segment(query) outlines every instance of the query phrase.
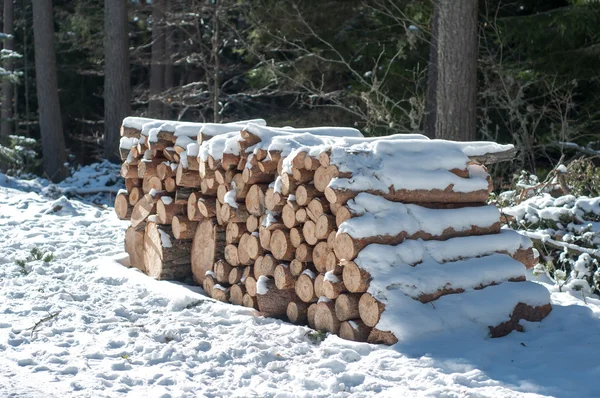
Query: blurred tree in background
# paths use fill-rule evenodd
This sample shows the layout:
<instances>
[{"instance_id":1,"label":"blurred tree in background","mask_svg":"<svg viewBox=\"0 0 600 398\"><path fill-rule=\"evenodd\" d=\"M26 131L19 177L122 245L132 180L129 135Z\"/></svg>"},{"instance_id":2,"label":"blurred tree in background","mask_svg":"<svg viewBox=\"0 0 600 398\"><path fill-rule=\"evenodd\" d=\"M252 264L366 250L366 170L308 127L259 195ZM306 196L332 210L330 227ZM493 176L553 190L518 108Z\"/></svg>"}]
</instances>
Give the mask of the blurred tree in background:
<instances>
[{"instance_id":1,"label":"blurred tree in background","mask_svg":"<svg viewBox=\"0 0 600 398\"><path fill-rule=\"evenodd\" d=\"M367 135L424 132L427 114L426 98L438 89L428 83L428 70L435 42L432 0L127 0L128 56L132 114L188 121L230 121L261 116L272 125L312 126L317 125L341 125L358 127ZM523 167L533 172L549 167L568 149L562 142L576 142L582 147L597 148L600 123L599 99L600 29L600 3L587 0L480 0L476 22L479 42L477 62L477 138L517 144L519 151L517 162L497 166L497 172L506 174ZM105 27L112 27L112 17L101 0L54 0L53 12L59 98L65 140L70 163L88 163L109 155L116 141L104 133L105 114L108 126L119 111L104 107L111 97L104 74L110 75L110 62L105 62L105 49L112 49ZM11 57L10 89L3 90L1 144L10 149L9 135L38 140L40 136L32 25L33 13L31 0L14 0L12 50L6 45L3 57L10 51L23 57ZM446 6L450 0L435 0Z\"/></svg>"}]
</instances>

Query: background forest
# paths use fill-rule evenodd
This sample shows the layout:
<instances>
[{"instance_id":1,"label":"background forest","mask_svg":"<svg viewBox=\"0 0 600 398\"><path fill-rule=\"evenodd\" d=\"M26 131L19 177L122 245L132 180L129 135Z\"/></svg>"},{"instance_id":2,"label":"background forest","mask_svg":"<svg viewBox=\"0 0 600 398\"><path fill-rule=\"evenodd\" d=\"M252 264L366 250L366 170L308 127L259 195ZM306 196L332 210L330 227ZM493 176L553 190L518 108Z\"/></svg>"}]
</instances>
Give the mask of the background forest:
<instances>
[{"instance_id":1,"label":"background forest","mask_svg":"<svg viewBox=\"0 0 600 398\"><path fill-rule=\"evenodd\" d=\"M71 164L86 164L116 153L117 140L105 134L105 129L115 132L115 121L105 121L105 105L131 88L131 109L117 109L116 114L132 114L166 119L219 122L261 117L271 125L313 126L318 125L356 126L367 135L422 132L424 128L433 7L432 0L163 0L127 2L128 43L111 43L112 31L121 28L112 13L123 4L121 0L57 0L52 2L59 98L63 132ZM477 122L479 139L515 144L519 151L516 161L494 172L504 176L522 168L535 173L550 170L565 150L593 151L598 148L600 121L600 4L583 0L533 0L511 1L484 0L479 2L479 32ZM1 139L4 168L41 173L39 162L32 159L40 138L33 37L34 12L32 1L3 1L3 31L13 36L3 36L2 62L3 67ZM113 59L105 59L105 49L122 45L130 66L129 87L118 92L105 91L105 72Z\"/></svg>"}]
</instances>

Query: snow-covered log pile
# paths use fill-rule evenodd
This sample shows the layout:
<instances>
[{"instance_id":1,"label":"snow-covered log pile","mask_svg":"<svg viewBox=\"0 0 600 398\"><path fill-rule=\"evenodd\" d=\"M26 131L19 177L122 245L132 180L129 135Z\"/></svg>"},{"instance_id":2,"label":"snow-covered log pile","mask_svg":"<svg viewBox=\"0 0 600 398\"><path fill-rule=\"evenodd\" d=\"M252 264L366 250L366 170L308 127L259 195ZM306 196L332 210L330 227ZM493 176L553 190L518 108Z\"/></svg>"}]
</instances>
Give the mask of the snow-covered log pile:
<instances>
[{"instance_id":1,"label":"snow-covered log pile","mask_svg":"<svg viewBox=\"0 0 600 398\"><path fill-rule=\"evenodd\" d=\"M421 334L476 324L498 337L520 327L519 320L539 321L551 311L547 289L525 281L525 269L537 263L529 241L511 230L500 230L499 210L485 204L492 184L485 167L469 159L501 159L515 149L491 143L459 143L427 139L420 135L399 135L367 139L357 130L349 128L271 128L261 120L231 124L196 124L129 118L123 122L121 147L127 191L118 195L114 208L121 219L132 219L125 243L132 265L159 279L181 279L191 275L215 299L255 308L266 316L280 317L352 340L391 344L410 334Z\"/></svg>"}]
</instances>

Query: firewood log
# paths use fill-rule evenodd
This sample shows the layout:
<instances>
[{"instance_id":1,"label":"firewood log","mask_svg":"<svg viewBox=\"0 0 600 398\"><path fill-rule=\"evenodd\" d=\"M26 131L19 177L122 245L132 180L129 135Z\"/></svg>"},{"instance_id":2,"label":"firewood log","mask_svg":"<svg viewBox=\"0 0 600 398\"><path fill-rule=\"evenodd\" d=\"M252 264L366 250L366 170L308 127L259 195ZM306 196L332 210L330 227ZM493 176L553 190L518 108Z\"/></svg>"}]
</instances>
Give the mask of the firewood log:
<instances>
[{"instance_id":1,"label":"firewood log","mask_svg":"<svg viewBox=\"0 0 600 398\"><path fill-rule=\"evenodd\" d=\"M335 311L336 315L340 321L356 320L360 319L359 307L359 303L361 294L343 293L336 298L335 303Z\"/></svg>"},{"instance_id":2,"label":"firewood log","mask_svg":"<svg viewBox=\"0 0 600 398\"><path fill-rule=\"evenodd\" d=\"M210 199L211 198L204 198L200 197L198 200L197 205L199 211L201 215L205 218L210 218L216 216L216 203L215 201Z\"/></svg>"},{"instance_id":3,"label":"firewood log","mask_svg":"<svg viewBox=\"0 0 600 398\"><path fill-rule=\"evenodd\" d=\"M192 272L197 283L202 284L206 271L212 269L214 263L219 259L224 258L224 250L226 245L225 238L225 232L223 228L215 223L213 219L207 218L198 224L195 235L193 239L191 255Z\"/></svg>"},{"instance_id":4,"label":"firewood log","mask_svg":"<svg viewBox=\"0 0 600 398\"><path fill-rule=\"evenodd\" d=\"M303 206L307 206L313 199L324 196L324 193L320 192L313 186L304 184L305 185L299 185L296 189L295 195L296 197L296 201L299 205Z\"/></svg>"},{"instance_id":5,"label":"firewood log","mask_svg":"<svg viewBox=\"0 0 600 398\"><path fill-rule=\"evenodd\" d=\"M346 291L346 289L341 278L339 278L331 272L327 272L324 277L322 287L322 292L323 296L327 297L328 299L333 300L337 299L340 294Z\"/></svg>"},{"instance_id":6,"label":"firewood log","mask_svg":"<svg viewBox=\"0 0 600 398\"><path fill-rule=\"evenodd\" d=\"M246 233L247 231L246 227L246 223L239 223L229 222L226 227L226 240L228 244L238 243L242 234Z\"/></svg>"},{"instance_id":7,"label":"firewood log","mask_svg":"<svg viewBox=\"0 0 600 398\"><path fill-rule=\"evenodd\" d=\"M116 215L119 219L124 220L130 219L133 210L133 206L129 202L129 193L125 192L120 192L115 199L114 207Z\"/></svg>"},{"instance_id":8,"label":"firewood log","mask_svg":"<svg viewBox=\"0 0 600 398\"><path fill-rule=\"evenodd\" d=\"M311 262L313 258L312 255L313 251L313 247L305 243L301 243L296 249L295 255L295 259L302 262Z\"/></svg>"},{"instance_id":9,"label":"firewood log","mask_svg":"<svg viewBox=\"0 0 600 398\"><path fill-rule=\"evenodd\" d=\"M254 260L250 258L250 256L248 252L248 242L250 235L251 234L246 233L242 235L238 244L238 258L240 262L240 264L244 265L248 265L253 264Z\"/></svg>"},{"instance_id":10,"label":"firewood log","mask_svg":"<svg viewBox=\"0 0 600 398\"><path fill-rule=\"evenodd\" d=\"M229 273L228 278L228 283L232 285L236 284L241 282L243 276L244 268L245 267L232 267ZM242 299L243 295L240 295L240 300Z\"/></svg>"},{"instance_id":11,"label":"firewood log","mask_svg":"<svg viewBox=\"0 0 600 398\"><path fill-rule=\"evenodd\" d=\"M363 293L359 301L359 311L361 320L369 327L375 327L379 321L381 314L385 308L385 304L382 303L374 298L371 294L367 293Z\"/></svg>"},{"instance_id":12,"label":"firewood log","mask_svg":"<svg viewBox=\"0 0 600 398\"><path fill-rule=\"evenodd\" d=\"M144 260L148 275L160 280L182 280L192 275L190 257L191 241L181 240L174 239L170 226L165 226L152 222L147 222L146 227L144 241Z\"/></svg>"},{"instance_id":13,"label":"firewood log","mask_svg":"<svg viewBox=\"0 0 600 398\"><path fill-rule=\"evenodd\" d=\"M174 216L180 215L184 215L186 209L186 205L178 204L169 197L164 197L156 203L156 212L159 225L160 224L171 224ZM167 202L164 201L165 198L169 198Z\"/></svg>"},{"instance_id":14,"label":"firewood log","mask_svg":"<svg viewBox=\"0 0 600 398\"><path fill-rule=\"evenodd\" d=\"M359 342L366 342L368 339L372 329L364 324L361 320L357 319L353 320L341 322L339 333L339 336L344 339L347 340ZM337 305L336 307L336 316L337 314Z\"/></svg>"},{"instance_id":15,"label":"firewood log","mask_svg":"<svg viewBox=\"0 0 600 398\"><path fill-rule=\"evenodd\" d=\"M246 228L247 232L251 233L256 231L259 227L259 218L256 216L250 215L246 221Z\"/></svg>"},{"instance_id":16,"label":"firewood log","mask_svg":"<svg viewBox=\"0 0 600 398\"><path fill-rule=\"evenodd\" d=\"M129 204L133 206L135 206L135 205L143 195L144 194L141 187L132 187L129 191Z\"/></svg>"},{"instance_id":17,"label":"firewood log","mask_svg":"<svg viewBox=\"0 0 600 398\"><path fill-rule=\"evenodd\" d=\"M297 276L301 275L304 270L309 269L312 271L314 270L314 266L311 263L307 262L302 262L296 259L295 259L290 262L290 271L294 277L299 277Z\"/></svg>"},{"instance_id":18,"label":"firewood log","mask_svg":"<svg viewBox=\"0 0 600 398\"><path fill-rule=\"evenodd\" d=\"M143 196L136 204L133 209L131 216L131 222L134 227L138 225L142 222L146 220L150 214L153 214L156 210L156 203L162 196L166 196L170 195L166 192L153 192L153 194L149 193Z\"/></svg>"},{"instance_id":19,"label":"firewood log","mask_svg":"<svg viewBox=\"0 0 600 398\"><path fill-rule=\"evenodd\" d=\"M258 280L259 276L273 276L278 262L271 254L267 254L259 257L254 264L254 278Z\"/></svg>"},{"instance_id":20,"label":"firewood log","mask_svg":"<svg viewBox=\"0 0 600 398\"><path fill-rule=\"evenodd\" d=\"M295 290L297 295L302 301L306 303L310 303L314 301L317 297L314 290L314 282L316 277L315 273L314 273L309 270L305 270L302 274L300 274L296 280L295 286Z\"/></svg>"},{"instance_id":21,"label":"firewood log","mask_svg":"<svg viewBox=\"0 0 600 398\"><path fill-rule=\"evenodd\" d=\"M286 315L288 303L297 300L294 289L285 289L281 290L276 288L274 280L262 275L257 282L257 299L259 310L264 316L271 317L282 317Z\"/></svg>"},{"instance_id":22,"label":"firewood log","mask_svg":"<svg viewBox=\"0 0 600 398\"><path fill-rule=\"evenodd\" d=\"M287 317L291 323L298 324L306 324L308 319L307 320L308 310L308 306L306 303L294 301L288 302L286 313Z\"/></svg>"},{"instance_id":23,"label":"firewood log","mask_svg":"<svg viewBox=\"0 0 600 398\"><path fill-rule=\"evenodd\" d=\"M170 177L175 177L176 173L171 166L172 165L168 162L163 162L157 166L157 175L159 179L164 181L166 179Z\"/></svg>"},{"instance_id":24,"label":"firewood log","mask_svg":"<svg viewBox=\"0 0 600 398\"><path fill-rule=\"evenodd\" d=\"M200 187L201 180L200 176L197 171L190 170L188 169L184 169L181 163L177 166L176 177L176 182L178 186L186 187L191 188L196 188Z\"/></svg>"},{"instance_id":25,"label":"firewood log","mask_svg":"<svg viewBox=\"0 0 600 398\"><path fill-rule=\"evenodd\" d=\"M191 193L190 194L187 201L186 211L189 221L200 221L205 217L201 213L198 207L198 203L200 196L201 198L201 193L196 191Z\"/></svg>"},{"instance_id":26,"label":"firewood log","mask_svg":"<svg viewBox=\"0 0 600 398\"><path fill-rule=\"evenodd\" d=\"M256 283L257 283L255 278L251 276L248 276L245 281L244 283L246 290L247 294L251 296L251 297L255 297L257 293L256 289Z\"/></svg>"},{"instance_id":27,"label":"firewood log","mask_svg":"<svg viewBox=\"0 0 600 398\"><path fill-rule=\"evenodd\" d=\"M229 275L233 267L229 263L224 260L220 259L221 260L216 261L213 268L213 272L215 273L215 277L218 283L229 283Z\"/></svg>"},{"instance_id":28,"label":"firewood log","mask_svg":"<svg viewBox=\"0 0 600 398\"><path fill-rule=\"evenodd\" d=\"M256 184L251 186L247 195L245 199L245 204L247 209L250 214L259 217L265 213L265 192L266 190L264 185Z\"/></svg>"},{"instance_id":29,"label":"firewood log","mask_svg":"<svg viewBox=\"0 0 600 398\"><path fill-rule=\"evenodd\" d=\"M392 345L397 343L398 339L394 336L392 332L387 331L383 331L373 328L370 333L368 337L367 342L373 344L381 344Z\"/></svg>"},{"instance_id":30,"label":"firewood log","mask_svg":"<svg viewBox=\"0 0 600 398\"><path fill-rule=\"evenodd\" d=\"M216 300L223 302L229 302L230 298L230 289L219 284L216 284L213 288L213 289L211 293L211 297Z\"/></svg>"},{"instance_id":31,"label":"firewood log","mask_svg":"<svg viewBox=\"0 0 600 398\"><path fill-rule=\"evenodd\" d=\"M157 167L165 160L161 158L154 158L149 160L145 159L141 160L138 166L138 178L151 177L158 176L157 171Z\"/></svg>"},{"instance_id":32,"label":"firewood log","mask_svg":"<svg viewBox=\"0 0 600 398\"><path fill-rule=\"evenodd\" d=\"M357 266L357 264L352 261L348 261L344 263L342 276L343 278L344 284L348 291L355 293L362 293L367 291L371 278L368 272Z\"/></svg>"},{"instance_id":33,"label":"firewood log","mask_svg":"<svg viewBox=\"0 0 600 398\"><path fill-rule=\"evenodd\" d=\"M295 286L295 277L291 274L290 269L288 264L278 264L275 269L273 275L276 287L281 290L284 289L293 289Z\"/></svg>"},{"instance_id":34,"label":"firewood log","mask_svg":"<svg viewBox=\"0 0 600 398\"><path fill-rule=\"evenodd\" d=\"M333 301L320 301L317 305L314 318L314 324L316 330L326 331L335 334L339 333L340 326L340 322L335 314L335 306Z\"/></svg>"},{"instance_id":35,"label":"firewood log","mask_svg":"<svg viewBox=\"0 0 600 398\"><path fill-rule=\"evenodd\" d=\"M329 251L326 256L325 261L324 270L327 272L331 272L336 275L341 275L342 273L342 268L339 261L337 257L333 251ZM328 247L329 249L329 244Z\"/></svg>"},{"instance_id":36,"label":"firewood log","mask_svg":"<svg viewBox=\"0 0 600 398\"><path fill-rule=\"evenodd\" d=\"M317 271L321 273L325 273L327 271L325 267L326 267L327 256L330 250L326 242L322 241L317 244L313 249L312 260Z\"/></svg>"},{"instance_id":37,"label":"firewood log","mask_svg":"<svg viewBox=\"0 0 600 398\"><path fill-rule=\"evenodd\" d=\"M184 240L193 239L198 225L198 222L188 220L188 219L183 216L173 216L171 225L173 234L176 239L180 239Z\"/></svg>"},{"instance_id":38,"label":"firewood log","mask_svg":"<svg viewBox=\"0 0 600 398\"><path fill-rule=\"evenodd\" d=\"M121 167L120 175L124 178L127 179L135 179L139 178L138 175L138 166L133 164L123 163Z\"/></svg>"},{"instance_id":39,"label":"firewood log","mask_svg":"<svg viewBox=\"0 0 600 398\"><path fill-rule=\"evenodd\" d=\"M209 271L204 277L202 284L203 289L208 296L211 296L213 288L217 283L213 272Z\"/></svg>"},{"instance_id":40,"label":"firewood log","mask_svg":"<svg viewBox=\"0 0 600 398\"><path fill-rule=\"evenodd\" d=\"M235 267L239 266L241 265L239 260L238 251L238 246L234 244L227 244L224 250L224 259L230 264Z\"/></svg>"},{"instance_id":41,"label":"firewood log","mask_svg":"<svg viewBox=\"0 0 600 398\"><path fill-rule=\"evenodd\" d=\"M318 218L316 223L316 227L315 234L317 239L326 239L333 230L335 226L335 217L331 215L327 214L321 214Z\"/></svg>"},{"instance_id":42,"label":"firewood log","mask_svg":"<svg viewBox=\"0 0 600 398\"><path fill-rule=\"evenodd\" d=\"M142 179L136 178L129 178L125 180L126 191L131 192L132 188L137 187L141 187L142 185Z\"/></svg>"},{"instance_id":43,"label":"firewood log","mask_svg":"<svg viewBox=\"0 0 600 398\"><path fill-rule=\"evenodd\" d=\"M307 244L311 245L315 245L318 243L318 239L316 237L316 223L311 220L307 220L304 224L302 228L303 235L305 240Z\"/></svg>"},{"instance_id":44,"label":"firewood log","mask_svg":"<svg viewBox=\"0 0 600 398\"><path fill-rule=\"evenodd\" d=\"M288 231L279 230L274 230L271 234L270 247L273 256L279 260L291 261L294 257L295 249L291 243Z\"/></svg>"},{"instance_id":45,"label":"firewood log","mask_svg":"<svg viewBox=\"0 0 600 398\"><path fill-rule=\"evenodd\" d=\"M265 205L267 209L273 212L281 212L286 203L286 201L280 193L274 191L274 188L268 188L265 193Z\"/></svg>"},{"instance_id":46,"label":"firewood log","mask_svg":"<svg viewBox=\"0 0 600 398\"><path fill-rule=\"evenodd\" d=\"M147 273L146 266L144 260L144 251L145 223L141 223L135 227L133 226L129 226L125 235L125 249L129 256L131 266L136 268L145 273Z\"/></svg>"},{"instance_id":47,"label":"firewood log","mask_svg":"<svg viewBox=\"0 0 600 398\"><path fill-rule=\"evenodd\" d=\"M165 190L168 192L175 192L177 188L175 178L171 177L169 177L164 180L164 184Z\"/></svg>"},{"instance_id":48,"label":"firewood log","mask_svg":"<svg viewBox=\"0 0 600 398\"><path fill-rule=\"evenodd\" d=\"M319 159L311 156L306 156L304 160L304 167L306 170L310 170L314 172L320 165Z\"/></svg>"},{"instance_id":49,"label":"firewood log","mask_svg":"<svg viewBox=\"0 0 600 398\"><path fill-rule=\"evenodd\" d=\"M243 284L235 283L237 284L233 284L230 288L230 302L233 304L242 306L243 304L243 299L246 292L245 287Z\"/></svg>"},{"instance_id":50,"label":"firewood log","mask_svg":"<svg viewBox=\"0 0 600 398\"><path fill-rule=\"evenodd\" d=\"M258 309L258 306L256 297L251 296L247 293L245 293L243 299L243 306L250 308L257 309Z\"/></svg>"}]
</instances>

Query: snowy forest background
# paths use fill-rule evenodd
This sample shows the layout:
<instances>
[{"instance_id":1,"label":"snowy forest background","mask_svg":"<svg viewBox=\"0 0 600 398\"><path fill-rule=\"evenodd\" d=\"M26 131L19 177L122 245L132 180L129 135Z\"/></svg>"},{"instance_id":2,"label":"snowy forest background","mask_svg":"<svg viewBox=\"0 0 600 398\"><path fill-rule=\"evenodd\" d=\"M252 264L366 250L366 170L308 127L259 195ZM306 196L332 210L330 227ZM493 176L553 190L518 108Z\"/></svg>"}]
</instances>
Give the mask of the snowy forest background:
<instances>
[{"instance_id":1,"label":"snowy forest background","mask_svg":"<svg viewBox=\"0 0 600 398\"><path fill-rule=\"evenodd\" d=\"M2 9L2 101L0 131L0 168L8 174L30 177L32 173L58 181L67 175L47 175L41 161L41 154L66 152L66 160L72 169L104 159L118 161L119 127L123 116L132 115L187 121L224 122L263 117L271 126L352 126L366 134L421 133L436 136L427 125L428 103L433 86L428 84L434 23L434 3L430 0L147 0L4 1ZM600 216L578 205L577 197L600 197L600 106L600 2L587 0L531 0L513 1L481 0L478 5L478 29L476 139L515 144L517 151L516 160L491 166L496 190L491 199L504 209L506 224L530 236L543 257L538 273L547 273L559 286L589 293L600 291L599 253L600 239ZM48 82L54 56L57 84L40 96L40 83ZM41 117L45 119L59 139L43 140L39 129ZM34 38L34 25L48 33ZM450 43L447 50L461 52L461 46ZM457 0L451 4L458 7L472 1ZM59 167L65 162L56 156Z\"/></svg>"}]
</instances>

